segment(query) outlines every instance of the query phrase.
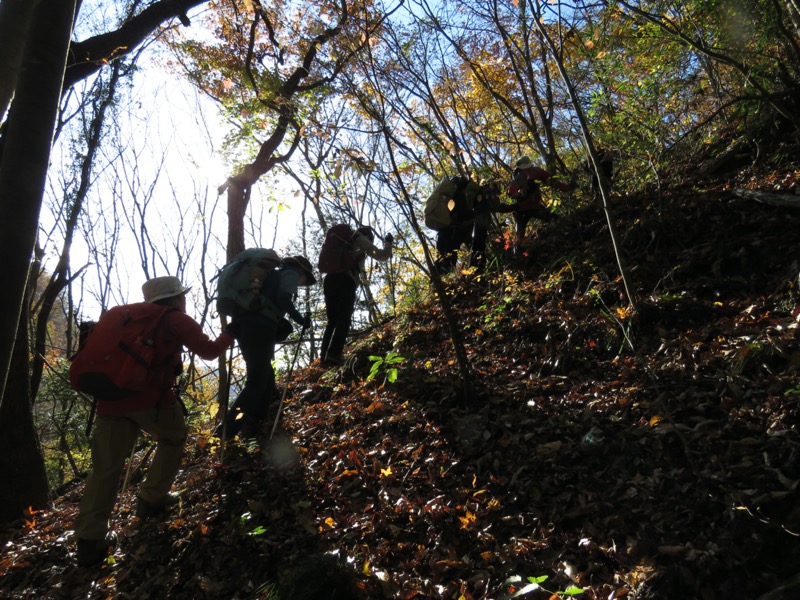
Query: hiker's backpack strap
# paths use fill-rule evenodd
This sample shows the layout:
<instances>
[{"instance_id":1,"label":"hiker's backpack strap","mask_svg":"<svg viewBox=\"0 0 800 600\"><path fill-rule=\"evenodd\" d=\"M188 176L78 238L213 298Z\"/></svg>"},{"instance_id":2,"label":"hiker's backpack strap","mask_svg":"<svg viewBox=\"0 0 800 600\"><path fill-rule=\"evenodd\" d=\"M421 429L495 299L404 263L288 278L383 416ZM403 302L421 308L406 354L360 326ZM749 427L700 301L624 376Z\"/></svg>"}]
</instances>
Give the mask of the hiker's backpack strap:
<instances>
[{"instance_id":1,"label":"hiker's backpack strap","mask_svg":"<svg viewBox=\"0 0 800 600\"><path fill-rule=\"evenodd\" d=\"M356 265L352 250L352 243L355 233L348 224L336 224L331 227L326 234L319 256L318 267L321 273L330 275L351 272Z\"/></svg>"}]
</instances>

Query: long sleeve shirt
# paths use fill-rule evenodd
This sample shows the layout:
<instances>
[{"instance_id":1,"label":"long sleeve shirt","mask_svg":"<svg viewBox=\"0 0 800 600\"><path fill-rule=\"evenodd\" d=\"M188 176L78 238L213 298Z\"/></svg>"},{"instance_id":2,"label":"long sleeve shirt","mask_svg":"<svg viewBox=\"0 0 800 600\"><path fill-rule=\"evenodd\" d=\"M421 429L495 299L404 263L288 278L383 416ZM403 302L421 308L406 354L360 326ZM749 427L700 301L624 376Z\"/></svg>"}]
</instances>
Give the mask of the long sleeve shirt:
<instances>
[{"instance_id":1,"label":"long sleeve shirt","mask_svg":"<svg viewBox=\"0 0 800 600\"><path fill-rule=\"evenodd\" d=\"M282 268L277 273L278 280L275 295L275 303L279 313L278 317L282 317L286 314L298 324L302 324L304 318L294 305L294 297L298 289L299 273L291 268Z\"/></svg>"},{"instance_id":2,"label":"long sleeve shirt","mask_svg":"<svg viewBox=\"0 0 800 600\"><path fill-rule=\"evenodd\" d=\"M108 401L97 399L97 416L110 416L150 409L159 404L167 405L175 403L177 399L173 387L181 365L181 352L184 347L204 359L209 360L216 358L234 343L234 337L225 331L213 341L203 332L202 327L193 319L185 313L175 309L165 315L162 327L157 330L155 338L156 357L155 364L164 365L163 374L154 384L153 389L118 400Z\"/></svg>"}]
</instances>

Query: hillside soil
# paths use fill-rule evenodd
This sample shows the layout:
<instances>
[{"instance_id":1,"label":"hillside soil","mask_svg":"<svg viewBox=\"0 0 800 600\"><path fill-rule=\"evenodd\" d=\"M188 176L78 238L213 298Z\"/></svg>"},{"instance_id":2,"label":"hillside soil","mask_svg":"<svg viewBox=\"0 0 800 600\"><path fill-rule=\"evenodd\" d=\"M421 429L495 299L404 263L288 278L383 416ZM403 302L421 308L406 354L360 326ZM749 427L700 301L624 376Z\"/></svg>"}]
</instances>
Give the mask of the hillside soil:
<instances>
[{"instance_id":1,"label":"hillside soil","mask_svg":"<svg viewBox=\"0 0 800 600\"><path fill-rule=\"evenodd\" d=\"M639 310L631 315L602 210L593 206L539 227L515 250L497 247L501 259L482 273L458 273L446 282L471 363L474 385L468 390L459 376L439 303L430 296L358 340L343 368L323 369L316 364L295 372L288 391L284 427L272 443L228 445L223 459L207 428L192 435L177 487L182 499L168 519L143 523L133 516L135 482L122 497L113 521L121 542L111 561L99 569L77 569L71 527L83 487L79 483L42 512L4 533L0 567L0 598L266 598L280 586L282 598L548 598L559 591L585 598L699 598L704 600L796 597L800 559L800 471L797 247L800 240L800 210L741 199L731 191L735 186L787 192L796 188L800 170L765 162L700 187L675 181L660 192L615 200L614 213ZM404 360L381 366L370 381L371 356L385 357L392 350Z\"/></svg>"}]
</instances>

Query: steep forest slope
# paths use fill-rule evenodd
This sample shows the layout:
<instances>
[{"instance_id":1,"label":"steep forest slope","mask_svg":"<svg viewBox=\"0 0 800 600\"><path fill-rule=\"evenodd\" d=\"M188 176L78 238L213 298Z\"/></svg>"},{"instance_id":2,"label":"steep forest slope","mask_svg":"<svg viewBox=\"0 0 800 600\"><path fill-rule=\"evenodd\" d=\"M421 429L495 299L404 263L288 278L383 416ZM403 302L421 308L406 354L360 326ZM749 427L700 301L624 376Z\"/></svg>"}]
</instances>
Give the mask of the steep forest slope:
<instances>
[{"instance_id":1,"label":"steep forest slope","mask_svg":"<svg viewBox=\"0 0 800 600\"><path fill-rule=\"evenodd\" d=\"M341 597L390 598L503 598L524 590L530 599L581 588L583 598L793 598L800 561L800 480L798 298L800 210L741 199L731 191L737 187L794 193L800 179L797 147L782 146L768 156L740 152L735 164L704 163L697 155L673 173L659 191L615 200L614 208L632 284L640 296L640 312L631 323L602 210L595 206L540 228L519 249L482 274L459 274L447 283L474 371L475 388L469 396L459 382L440 308L431 296L357 342L346 366L328 371L314 365L295 373L288 393L283 444L228 446L223 465L206 429L194 435L179 483L182 502L168 521L142 524L132 515L133 490L124 494L114 523L122 538L113 563L94 571L74 568L74 544L69 530L81 491L80 484L57 500L52 511L31 516L30 522L5 533L0 565L0 596L7 598L267 598L280 584L283 598ZM402 357L396 383L387 382L383 368L368 382L372 356L384 357L392 350ZM336 551L341 565L324 555Z\"/></svg>"}]
</instances>

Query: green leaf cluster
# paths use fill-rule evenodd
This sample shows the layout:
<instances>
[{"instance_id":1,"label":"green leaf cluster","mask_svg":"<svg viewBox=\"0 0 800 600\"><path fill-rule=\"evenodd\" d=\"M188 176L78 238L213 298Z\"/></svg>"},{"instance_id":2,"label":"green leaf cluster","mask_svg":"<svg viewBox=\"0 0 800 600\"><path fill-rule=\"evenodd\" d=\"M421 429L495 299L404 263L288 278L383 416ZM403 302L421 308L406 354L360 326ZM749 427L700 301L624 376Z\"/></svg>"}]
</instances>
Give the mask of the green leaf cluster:
<instances>
[{"instance_id":1,"label":"green leaf cluster","mask_svg":"<svg viewBox=\"0 0 800 600\"><path fill-rule=\"evenodd\" d=\"M369 356L369 360L373 363L366 381L372 381L379 373L383 369L386 379L390 383L394 383L398 377L398 368L391 365L397 365L406 359L391 350L385 357L375 356Z\"/></svg>"}]
</instances>

